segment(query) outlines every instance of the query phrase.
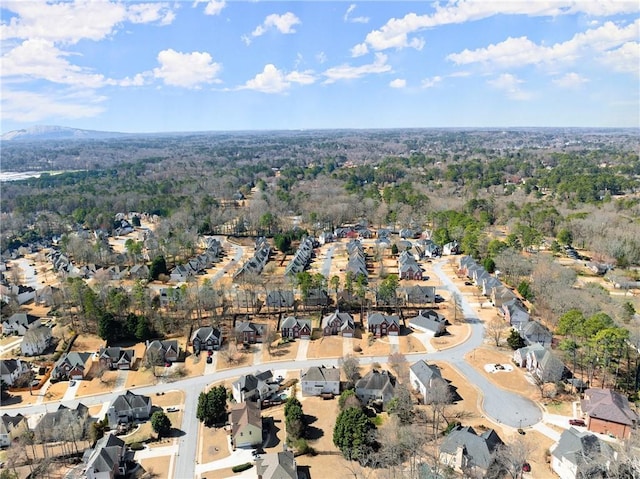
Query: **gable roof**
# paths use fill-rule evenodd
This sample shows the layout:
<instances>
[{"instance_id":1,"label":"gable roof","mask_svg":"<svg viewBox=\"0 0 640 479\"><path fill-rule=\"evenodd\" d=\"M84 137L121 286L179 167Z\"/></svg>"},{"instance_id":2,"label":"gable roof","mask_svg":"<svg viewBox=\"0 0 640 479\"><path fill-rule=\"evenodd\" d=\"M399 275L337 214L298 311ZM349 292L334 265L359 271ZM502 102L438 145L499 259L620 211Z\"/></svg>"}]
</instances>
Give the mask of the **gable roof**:
<instances>
[{"instance_id":1,"label":"gable roof","mask_svg":"<svg viewBox=\"0 0 640 479\"><path fill-rule=\"evenodd\" d=\"M126 360L127 362L131 362L135 355L135 351L132 349L127 350L120 347L109 347L107 348L101 348L99 352L99 356L108 358L115 362L122 360Z\"/></svg>"},{"instance_id":2,"label":"gable roof","mask_svg":"<svg viewBox=\"0 0 640 479\"><path fill-rule=\"evenodd\" d=\"M638 414L630 408L628 400L620 394L610 389L591 388L584 391L584 398L581 402L582 411L591 417L600 419L611 422L632 426L638 423L639 419Z\"/></svg>"},{"instance_id":3,"label":"gable roof","mask_svg":"<svg viewBox=\"0 0 640 479\"><path fill-rule=\"evenodd\" d=\"M410 366L410 369L414 374L419 381L424 385L429 385L432 380L437 379L443 380L439 368L435 365L430 365L424 360L420 360Z\"/></svg>"},{"instance_id":4,"label":"gable roof","mask_svg":"<svg viewBox=\"0 0 640 479\"><path fill-rule=\"evenodd\" d=\"M418 316L414 317L409 320L409 326L413 326L430 330L436 332L441 331L446 324L446 320L444 316L432 310L428 310L424 311L420 311Z\"/></svg>"},{"instance_id":5,"label":"gable roof","mask_svg":"<svg viewBox=\"0 0 640 479\"><path fill-rule=\"evenodd\" d=\"M463 453L473 465L486 470L490 465L492 460L492 455L496 448L503 443L497 434L493 429L489 429L479 436L471 426L456 426L444 439L439 450L443 452L454 455L459 448L463 448Z\"/></svg>"},{"instance_id":6,"label":"gable roof","mask_svg":"<svg viewBox=\"0 0 640 479\"><path fill-rule=\"evenodd\" d=\"M334 381L340 381L340 369L333 367L329 368L323 367L311 367L304 372L301 376L301 381L317 381L321 382Z\"/></svg>"},{"instance_id":7,"label":"gable roof","mask_svg":"<svg viewBox=\"0 0 640 479\"><path fill-rule=\"evenodd\" d=\"M236 435L244 426L251 425L260 429L262 428L262 422L260 406L257 402L243 402L232 406L231 415L232 435Z\"/></svg>"},{"instance_id":8,"label":"gable roof","mask_svg":"<svg viewBox=\"0 0 640 479\"><path fill-rule=\"evenodd\" d=\"M119 396L113 401L112 406L116 412L127 411L134 409L146 408L151 406L151 401L150 397L136 394L128 390L125 393Z\"/></svg>"},{"instance_id":9,"label":"gable roof","mask_svg":"<svg viewBox=\"0 0 640 479\"><path fill-rule=\"evenodd\" d=\"M392 374L385 370L372 369L362 378L358 380L355 384L356 389L360 389L384 391L388 391L389 389L394 390L396 382L395 378Z\"/></svg>"},{"instance_id":10,"label":"gable roof","mask_svg":"<svg viewBox=\"0 0 640 479\"><path fill-rule=\"evenodd\" d=\"M25 417L19 413L15 416L11 416L5 413L0 418L0 434L8 434L11 430L15 428L23 421L25 421Z\"/></svg>"},{"instance_id":11,"label":"gable roof","mask_svg":"<svg viewBox=\"0 0 640 479\"><path fill-rule=\"evenodd\" d=\"M218 342L220 342L221 334L220 330L211 326L202 327L195 330L192 336L191 341L193 342L196 338L203 342L205 342L212 338L216 338Z\"/></svg>"},{"instance_id":12,"label":"gable roof","mask_svg":"<svg viewBox=\"0 0 640 479\"><path fill-rule=\"evenodd\" d=\"M602 441L595 435L588 432L579 431L572 427L567 430L563 431L558 442L551 452L551 455L559 459L564 459L577 466L580 466L592 461L599 455L610 456L612 452L611 448L606 443Z\"/></svg>"},{"instance_id":13,"label":"gable roof","mask_svg":"<svg viewBox=\"0 0 640 479\"><path fill-rule=\"evenodd\" d=\"M399 317L394 315L386 315L376 312L368 315L367 322L368 326L381 324L386 321L389 324L394 324L399 326Z\"/></svg>"},{"instance_id":14,"label":"gable roof","mask_svg":"<svg viewBox=\"0 0 640 479\"><path fill-rule=\"evenodd\" d=\"M122 456L122 452L125 444L124 441L113 434L108 434L97 442L95 447L92 451L87 463L87 469L92 469L94 473L98 473L115 471L119 463Z\"/></svg>"},{"instance_id":15,"label":"gable roof","mask_svg":"<svg viewBox=\"0 0 640 479\"><path fill-rule=\"evenodd\" d=\"M353 329L355 328L355 323L352 316L348 313L337 310L332 313L324 317L323 317L321 326L323 329L333 323L337 318L340 322L340 329L344 329L348 328Z\"/></svg>"},{"instance_id":16,"label":"gable roof","mask_svg":"<svg viewBox=\"0 0 640 479\"><path fill-rule=\"evenodd\" d=\"M299 319L294 316L289 316L282 321L281 325L281 329L288 329L293 328L297 325L301 329L306 326L311 332L311 320L307 319Z\"/></svg>"},{"instance_id":17,"label":"gable roof","mask_svg":"<svg viewBox=\"0 0 640 479\"><path fill-rule=\"evenodd\" d=\"M289 451L281 451L283 452L269 453L264 455L256 461L256 472L259 478L266 479L297 479L297 468L295 458L293 452Z\"/></svg>"},{"instance_id":18,"label":"gable roof","mask_svg":"<svg viewBox=\"0 0 640 479\"><path fill-rule=\"evenodd\" d=\"M254 331L258 335L262 335L264 331L265 325L261 324L257 324L252 322L242 322L236 325L235 330L237 333Z\"/></svg>"}]
</instances>

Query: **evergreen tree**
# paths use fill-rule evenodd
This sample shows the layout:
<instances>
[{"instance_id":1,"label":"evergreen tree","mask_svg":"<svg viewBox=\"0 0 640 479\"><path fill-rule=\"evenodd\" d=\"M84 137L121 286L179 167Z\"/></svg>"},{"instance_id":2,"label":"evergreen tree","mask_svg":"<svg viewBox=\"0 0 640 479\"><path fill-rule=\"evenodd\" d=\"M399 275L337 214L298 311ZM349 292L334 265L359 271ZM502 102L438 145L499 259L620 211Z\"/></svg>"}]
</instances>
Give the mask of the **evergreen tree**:
<instances>
[{"instance_id":1,"label":"evergreen tree","mask_svg":"<svg viewBox=\"0 0 640 479\"><path fill-rule=\"evenodd\" d=\"M339 448L345 458L351 460L363 459L367 452L373 444L373 436L372 432L375 427L361 408L351 407L339 413L337 418L333 433L333 442L335 446Z\"/></svg>"},{"instance_id":2,"label":"evergreen tree","mask_svg":"<svg viewBox=\"0 0 640 479\"><path fill-rule=\"evenodd\" d=\"M160 438L168 435L171 430L172 425L170 420L168 416L162 411L157 411L152 414L151 419L151 425L154 431L158 436Z\"/></svg>"}]
</instances>

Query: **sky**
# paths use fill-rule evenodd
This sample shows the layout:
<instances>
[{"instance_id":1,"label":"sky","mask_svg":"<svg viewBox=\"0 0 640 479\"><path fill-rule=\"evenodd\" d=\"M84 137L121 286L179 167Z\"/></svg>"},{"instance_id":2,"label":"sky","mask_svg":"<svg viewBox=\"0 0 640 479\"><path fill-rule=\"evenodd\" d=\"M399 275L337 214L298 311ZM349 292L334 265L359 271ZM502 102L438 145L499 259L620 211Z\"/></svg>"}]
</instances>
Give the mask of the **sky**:
<instances>
[{"instance_id":1,"label":"sky","mask_svg":"<svg viewBox=\"0 0 640 479\"><path fill-rule=\"evenodd\" d=\"M560 126L591 127L640 127L640 2L620 0L604 1L579 0L369 1L235 1L231 0L151 1L59 1L3 0L0 4L0 129L3 133L36 125L53 125L116 132L153 132L357 128Z\"/></svg>"}]
</instances>

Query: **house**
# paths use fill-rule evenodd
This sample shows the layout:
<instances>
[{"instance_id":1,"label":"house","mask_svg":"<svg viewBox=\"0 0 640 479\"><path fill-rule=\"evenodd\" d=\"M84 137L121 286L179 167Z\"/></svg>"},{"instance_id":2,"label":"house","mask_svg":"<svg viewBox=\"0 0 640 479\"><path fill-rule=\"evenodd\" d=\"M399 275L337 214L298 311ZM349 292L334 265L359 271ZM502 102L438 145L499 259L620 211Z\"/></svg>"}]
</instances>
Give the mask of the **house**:
<instances>
[{"instance_id":1,"label":"house","mask_svg":"<svg viewBox=\"0 0 640 479\"><path fill-rule=\"evenodd\" d=\"M324 336L341 334L344 337L353 337L355 330L355 322L353 318L350 314L336 310L336 311L324 317L323 317L321 325Z\"/></svg>"},{"instance_id":2,"label":"house","mask_svg":"<svg viewBox=\"0 0 640 479\"><path fill-rule=\"evenodd\" d=\"M380 371L376 369L373 369L355 383L355 389L356 395L364 404L373 403L381 404L383 407L395 396L396 379L392 374L385 370Z\"/></svg>"},{"instance_id":3,"label":"house","mask_svg":"<svg viewBox=\"0 0 640 479\"><path fill-rule=\"evenodd\" d=\"M434 365L430 365L424 360L420 360L409 367L409 374L410 384L419 392L423 404L430 404L436 399L441 399L436 396L441 396L443 391L448 391L448 384L442 377L439 368Z\"/></svg>"},{"instance_id":4,"label":"house","mask_svg":"<svg viewBox=\"0 0 640 479\"><path fill-rule=\"evenodd\" d=\"M435 301L435 297L436 293L435 286L428 286L417 285L405 289L405 300L406 304L411 305L422 305L436 302Z\"/></svg>"},{"instance_id":5,"label":"house","mask_svg":"<svg viewBox=\"0 0 640 479\"><path fill-rule=\"evenodd\" d=\"M606 473L609 461L615 456L610 446L593 434L577 430L572 427L562 433L558 442L551 446L550 450L551 456L551 469L562 479L574 479L596 477L609 477Z\"/></svg>"},{"instance_id":6,"label":"house","mask_svg":"<svg viewBox=\"0 0 640 479\"><path fill-rule=\"evenodd\" d=\"M28 329L25 333L22 341L20 347L22 355L27 356L32 356L41 354L52 344L52 331L50 327L46 326L36 326Z\"/></svg>"},{"instance_id":7,"label":"house","mask_svg":"<svg viewBox=\"0 0 640 479\"><path fill-rule=\"evenodd\" d=\"M220 330L211 326L199 328L193 332L191 339L194 354L198 355L202 351L213 351L219 349L223 341L222 334Z\"/></svg>"},{"instance_id":8,"label":"house","mask_svg":"<svg viewBox=\"0 0 640 479\"><path fill-rule=\"evenodd\" d=\"M0 297L4 302L8 303L12 300L16 300L19 306L35 299L36 295L36 290L31 286L8 284L0 284Z\"/></svg>"},{"instance_id":9,"label":"house","mask_svg":"<svg viewBox=\"0 0 640 479\"><path fill-rule=\"evenodd\" d=\"M133 368L135 357L135 350L131 349L125 349L118 347L109 347L107 348L101 348L99 351L98 356L101 367L111 370L128 370Z\"/></svg>"},{"instance_id":10,"label":"house","mask_svg":"<svg viewBox=\"0 0 640 479\"><path fill-rule=\"evenodd\" d=\"M309 307L326 306L329 304L329 299L326 289L310 289L307 293L306 297L303 297L304 305Z\"/></svg>"},{"instance_id":11,"label":"house","mask_svg":"<svg viewBox=\"0 0 640 479\"><path fill-rule=\"evenodd\" d=\"M443 255L455 255L460 254L461 250L459 242L455 240L453 241L448 243L444 245L442 249Z\"/></svg>"},{"instance_id":12,"label":"house","mask_svg":"<svg viewBox=\"0 0 640 479\"><path fill-rule=\"evenodd\" d=\"M498 435L493 429L488 429L479 436L472 427L455 426L443 440L440 447L439 462L444 465L450 467L460 473L469 473L474 477L482 475L488 470L493 461L493 456L497 449L504 444Z\"/></svg>"},{"instance_id":13,"label":"house","mask_svg":"<svg viewBox=\"0 0 640 479\"><path fill-rule=\"evenodd\" d=\"M446 326L447 322L444 316L433 310L420 310L418 316L409 319L409 327L419 331L431 334L436 337L446 333Z\"/></svg>"},{"instance_id":14,"label":"house","mask_svg":"<svg viewBox=\"0 0 640 479\"><path fill-rule=\"evenodd\" d=\"M537 349L528 350L526 360L526 367L538 380L544 383L554 383L562 380L565 375L566 366L548 349L544 348L543 350Z\"/></svg>"},{"instance_id":15,"label":"house","mask_svg":"<svg viewBox=\"0 0 640 479\"><path fill-rule=\"evenodd\" d=\"M7 414L3 414L0 418L0 447L9 447L13 441L28 431L28 426L26 418L23 415L19 414L15 416L11 416Z\"/></svg>"},{"instance_id":16,"label":"house","mask_svg":"<svg viewBox=\"0 0 640 479\"><path fill-rule=\"evenodd\" d=\"M398 261L398 275L399 279L416 280L423 280L423 274L422 270L420 266L416 261L413 255L407 251L403 251L399 256Z\"/></svg>"},{"instance_id":17,"label":"house","mask_svg":"<svg viewBox=\"0 0 640 479\"><path fill-rule=\"evenodd\" d=\"M268 308L289 308L293 307L294 303L294 295L292 291L274 290L276 291L270 291L267 295L265 302Z\"/></svg>"},{"instance_id":18,"label":"house","mask_svg":"<svg viewBox=\"0 0 640 479\"><path fill-rule=\"evenodd\" d=\"M89 415L88 407L80 403L74 408L70 408L61 404L56 411L46 413L40 420L34 429L35 437L44 442L48 442L59 441L59 434L58 430L62 429L68 433L72 433L75 440L80 440L86 437L91 419Z\"/></svg>"},{"instance_id":19,"label":"house","mask_svg":"<svg viewBox=\"0 0 640 479\"><path fill-rule=\"evenodd\" d=\"M263 455L256 459L256 471L258 479L298 479L298 475L296 461L293 452L289 451L282 451L280 452L268 453Z\"/></svg>"},{"instance_id":20,"label":"house","mask_svg":"<svg viewBox=\"0 0 640 479\"><path fill-rule=\"evenodd\" d=\"M553 335L547 328L537 321L529 321L522 327L521 334L526 344L529 345L537 343L545 347L550 347L553 339Z\"/></svg>"},{"instance_id":21,"label":"house","mask_svg":"<svg viewBox=\"0 0 640 479\"><path fill-rule=\"evenodd\" d=\"M629 402L626 397L615 391L609 389L591 388L584 391L584 397L581 402L581 408L582 412L587 418L587 429L593 432L605 434L611 434L620 439L628 439L633 431L640 423L640 419L637 413L630 408Z\"/></svg>"},{"instance_id":22,"label":"house","mask_svg":"<svg viewBox=\"0 0 640 479\"><path fill-rule=\"evenodd\" d=\"M19 359L7 359L5 360L0 360L0 377L3 383L7 384L9 386L13 386L20 381L20 378L30 373L31 369L29 364Z\"/></svg>"},{"instance_id":23,"label":"house","mask_svg":"<svg viewBox=\"0 0 640 479\"><path fill-rule=\"evenodd\" d=\"M333 242L335 241L335 237L333 233L328 231L325 231L321 232L318 238L319 245L323 245L327 243Z\"/></svg>"},{"instance_id":24,"label":"house","mask_svg":"<svg viewBox=\"0 0 640 479\"><path fill-rule=\"evenodd\" d=\"M399 317L394 315L386 315L377 312L368 315L367 322L368 331L378 337L387 335L392 336L398 336L400 330Z\"/></svg>"},{"instance_id":25,"label":"house","mask_svg":"<svg viewBox=\"0 0 640 479\"><path fill-rule=\"evenodd\" d=\"M16 313L2 321L2 332L6 335L13 335L24 336L27 330L33 327L37 327L41 325L40 318L24 313Z\"/></svg>"},{"instance_id":26,"label":"house","mask_svg":"<svg viewBox=\"0 0 640 479\"><path fill-rule=\"evenodd\" d=\"M249 322L242 322L237 324L235 328L235 332L237 340L243 343L248 344L262 343L263 336L266 332L266 325Z\"/></svg>"},{"instance_id":27,"label":"house","mask_svg":"<svg viewBox=\"0 0 640 479\"><path fill-rule=\"evenodd\" d=\"M307 319L299 319L293 316L289 316L282 321L280 329L281 329L281 334L283 338L302 339L310 339L311 333L311 320Z\"/></svg>"},{"instance_id":28,"label":"house","mask_svg":"<svg viewBox=\"0 0 640 479\"><path fill-rule=\"evenodd\" d=\"M268 398L278 390L278 385L272 380L273 374L271 370L262 372L258 371L254 374L249 374L241 377L232 384L232 391L233 397L237 403L248 401L261 401Z\"/></svg>"},{"instance_id":29,"label":"house","mask_svg":"<svg viewBox=\"0 0 640 479\"><path fill-rule=\"evenodd\" d=\"M148 266L145 264L136 264L129 269L128 274L131 279L148 279L150 272Z\"/></svg>"},{"instance_id":30,"label":"house","mask_svg":"<svg viewBox=\"0 0 640 479\"><path fill-rule=\"evenodd\" d=\"M180 349L177 340L155 340L150 342L151 341L146 340L145 360L147 364L157 365L170 364L179 360L180 354Z\"/></svg>"},{"instance_id":31,"label":"house","mask_svg":"<svg viewBox=\"0 0 640 479\"><path fill-rule=\"evenodd\" d=\"M51 378L58 380L80 380L85 378L88 374L91 368L92 362L92 353L86 352L70 352L62 355L55 364L51 373Z\"/></svg>"},{"instance_id":32,"label":"house","mask_svg":"<svg viewBox=\"0 0 640 479\"><path fill-rule=\"evenodd\" d=\"M492 302L496 308L502 309L503 305L507 302L517 298L515 294L508 288L503 285L492 289L490 297Z\"/></svg>"},{"instance_id":33,"label":"house","mask_svg":"<svg viewBox=\"0 0 640 479\"><path fill-rule=\"evenodd\" d=\"M258 446L262 444L262 421L260 405L254 402L242 402L231 407L230 419L231 427L231 440L234 448L253 447Z\"/></svg>"},{"instance_id":34,"label":"house","mask_svg":"<svg viewBox=\"0 0 640 479\"><path fill-rule=\"evenodd\" d=\"M514 328L519 331L521 331L525 325L530 321L530 316L526 308L518 298L514 298L502 304L501 311L506 321Z\"/></svg>"},{"instance_id":35,"label":"house","mask_svg":"<svg viewBox=\"0 0 640 479\"><path fill-rule=\"evenodd\" d=\"M190 276L194 275L194 271L187 265L177 265L171 270L170 275L170 281L175 282L186 282Z\"/></svg>"},{"instance_id":36,"label":"house","mask_svg":"<svg viewBox=\"0 0 640 479\"><path fill-rule=\"evenodd\" d=\"M110 428L114 429L121 424L128 424L133 421L148 420L151 414L152 403L149 396L139 395L127 390L126 393L115 398L111 404L106 414Z\"/></svg>"},{"instance_id":37,"label":"house","mask_svg":"<svg viewBox=\"0 0 640 479\"><path fill-rule=\"evenodd\" d=\"M340 369L334 367L329 368L323 367L312 367L308 369L301 374L301 390L303 395L308 396L318 396L324 393L331 393L335 395L340 395Z\"/></svg>"},{"instance_id":38,"label":"house","mask_svg":"<svg viewBox=\"0 0 640 479\"><path fill-rule=\"evenodd\" d=\"M527 359L530 353L535 356L534 351L539 351L538 355L539 354L544 354L545 347L538 343L534 343L530 345L519 349L514 351L513 360L519 367L524 368L528 368Z\"/></svg>"},{"instance_id":39,"label":"house","mask_svg":"<svg viewBox=\"0 0 640 479\"><path fill-rule=\"evenodd\" d=\"M86 451L83 460L86 463L85 474L86 479L113 479L117 477L125 477L129 471L130 467L133 463L134 452L129 450L126 446L123 440L118 437L114 434L110 433L98 440L94 448Z\"/></svg>"}]
</instances>

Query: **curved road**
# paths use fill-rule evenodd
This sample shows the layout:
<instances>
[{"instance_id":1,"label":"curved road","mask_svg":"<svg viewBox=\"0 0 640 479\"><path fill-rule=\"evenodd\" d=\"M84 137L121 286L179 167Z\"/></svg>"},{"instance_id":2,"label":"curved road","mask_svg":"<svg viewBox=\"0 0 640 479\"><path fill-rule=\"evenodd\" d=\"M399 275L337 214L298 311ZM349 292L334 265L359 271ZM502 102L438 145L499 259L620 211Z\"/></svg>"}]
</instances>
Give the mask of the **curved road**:
<instances>
[{"instance_id":1,"label":"curved road","mask_svg":"<svg viewBox=\"0 0 640 479\"><path fill-rule=\"evenodd\" d=\"M444 260L433 264L434 270L440 279L445 289L452 293L458 293L466 321L470 323L471 333L468 339L460 345L434 353L407 353L405 357L412 362L422 359L429 360L445 361L456 367L469 382L476 385L482 392L482 407L489 418L495 421L515 428L532 426L542 420L542 411L535 403L514 393L504 390L493 384L464 360L464 355L483 344L484 328L472 308L450 279L441 270ZM173 476L180 479L195 477L195 463L197 443L195 436L198 430L196 415L198 396L209 384L252 373L261 368L292 370L306 369L313 366L338 366L339 358L321 358L315 359L275 361L259 366L248 366L218 371L208 375L183 379L178 381L133 388L136 393L152 396L157 393L178 389L185 391L185 400L181 430L185 433L178 441L178 449ZM49 403L10 408L24 415L44 413L57 407L60 402ZM82 403L89 406L111 401L114 397L113 393L82 397ZM388 356L379 356L359 357L360 363L364 365L387 362ZM64 401L65 405L73 407L80 401L75 399L71 401Z\"/></svg>"}]
</instances>

